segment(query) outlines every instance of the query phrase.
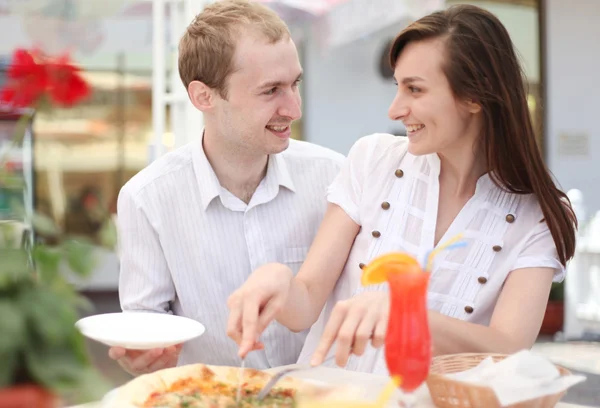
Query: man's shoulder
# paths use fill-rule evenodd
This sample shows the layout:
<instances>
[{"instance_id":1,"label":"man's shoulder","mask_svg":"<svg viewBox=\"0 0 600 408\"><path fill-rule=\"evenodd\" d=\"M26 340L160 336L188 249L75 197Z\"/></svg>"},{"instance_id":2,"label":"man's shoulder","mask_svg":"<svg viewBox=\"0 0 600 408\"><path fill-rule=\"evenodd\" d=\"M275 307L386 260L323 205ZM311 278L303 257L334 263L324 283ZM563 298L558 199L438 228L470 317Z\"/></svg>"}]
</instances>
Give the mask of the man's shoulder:
<instances>
[{"instance_id":1,"label":"man's shoulder","mask_svg":"<svg viewBox=\"0 0 600 408\"><path fill-rule=\"evenodd\" d=\"M176 189L178 187L165 180L167 177L170 181L175 174L174 179L183 180L177 173L189 171L192 165L192 158L193 144L187 144L168 153L155 160L136 174L123 186L122 191L126 191L133 196L138 195L152 186L161 185L171 186Z\"/></svg>"},{"instance_id":2,"label":"man's shoulder","mask_svg":"<svg viewBox=\"0 0 600 408\"><path fill-rule=\"evenodd\" d=\"M326 165L333 165L339 168L342 164L345 158L345 156L340 153L328 148L309 142L292 139L288 148L284 152L280 153L287 159L312 162L317 165L320 163Z\"/></svg>"}]
</instances>

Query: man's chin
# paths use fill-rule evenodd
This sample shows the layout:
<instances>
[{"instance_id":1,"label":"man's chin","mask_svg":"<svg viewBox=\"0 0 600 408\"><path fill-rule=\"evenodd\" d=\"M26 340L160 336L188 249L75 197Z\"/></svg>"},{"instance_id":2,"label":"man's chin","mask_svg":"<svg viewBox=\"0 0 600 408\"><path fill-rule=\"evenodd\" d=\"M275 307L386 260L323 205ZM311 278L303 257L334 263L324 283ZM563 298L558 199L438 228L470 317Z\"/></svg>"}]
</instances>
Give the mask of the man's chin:
<instances>
[{"instance_id":1,"label":"man's chin","mask_svg":"<svg viewBox=\"0 0 600 408\"><path fill-rule=\"evenodd\" d=\"M269 154L276 154L280 153L284 151L288 148L290 143L289 139L283 139L275 143L271 144L270 149L269 148L270 152Z\"/></svg>"}]
</instances>

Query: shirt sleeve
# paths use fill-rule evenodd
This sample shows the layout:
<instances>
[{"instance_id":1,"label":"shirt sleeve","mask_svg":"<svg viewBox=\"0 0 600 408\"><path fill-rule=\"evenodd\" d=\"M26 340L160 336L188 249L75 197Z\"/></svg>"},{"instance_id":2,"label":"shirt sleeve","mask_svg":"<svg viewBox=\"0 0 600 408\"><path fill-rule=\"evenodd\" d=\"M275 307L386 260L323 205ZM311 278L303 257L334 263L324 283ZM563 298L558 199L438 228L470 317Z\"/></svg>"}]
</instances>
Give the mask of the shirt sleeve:
<instances>
[{"instance_id":1,"label":"shirt sleeve","mask_svg":"<svg viewBox=\"0 0 600 408\"><path fill-rule=\"evenodd\" d=\"M543 267L555 269L553 281L560 282L565 278L565 269L559 259L557 249L549 229L546 222L539 222L531 232L527 239L523 248L516 260L515 264L511 270L526 268Z\"/></svg>"},{"instance_id":2,"label":"shirt sleeve","mask_svg":"<svg viewBox=\"0 0 600 408\"><path fill-rule=\"evenodd\" d=\"M117 218L120 261L119 292L121 307L123 311L170 312L170 304L175 298L175 290L170 273L157 233L151 224L143 208L135 203L135 198L125 186L119 194L117 206Z\"/></svg>"},{"instance_id":3,"label":"shirt sleeve","mask_svg":"<svg viewBox=\"0 0 600 408\"><path fill-rule=\"evenodd\" d=\"M353 145L339 172L328 189L327 196L328 201L341 207L356 224L361 225L360 214L359 209L363 190L364 182L367 177L368 167L375 145L374 135L370 135L361 138Z\"/></svg>"}]
</instances>

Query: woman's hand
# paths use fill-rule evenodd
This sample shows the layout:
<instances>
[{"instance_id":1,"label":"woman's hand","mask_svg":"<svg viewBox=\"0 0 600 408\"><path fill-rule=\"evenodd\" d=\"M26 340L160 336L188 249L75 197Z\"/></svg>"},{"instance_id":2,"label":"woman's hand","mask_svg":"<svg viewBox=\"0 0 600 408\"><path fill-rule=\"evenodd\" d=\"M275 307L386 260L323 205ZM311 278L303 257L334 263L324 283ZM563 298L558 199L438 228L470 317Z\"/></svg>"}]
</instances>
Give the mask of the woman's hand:
<instances>
[{"instance_id":1,"label":"woman's hand","mask_svg":"<svg viewBox=\"0 0 600 408\"><path fill-rule=\"evenodd\" d=\"M389 310L389 292L375 291L377 292L365 292L351 299L337 303L326 326L320 342L311 360L311 365L317 365L322 363L333 344L337 340L336 364L342 368L346 365L351 353L359 356L363 354L369 341L371 341L373 347L378 348L384 344L388 322Z\"/></svg>"},{"instance_id":2,"label":"woman's hand","mask_svg":"<svg viewBox=\"0 0 600 408\"><path fill-rule=\"evenodd\" d=\"M285 265L272 263L263 266L255 270L243 285L228 298L228 305L230 312L227 329L227 335L233 339L239 346L239 355L244 358L248 352L264 348L258 339L267 326L274 320L277 314L286 303L293 275L292 271Z\"/></svg>"}]
</instances>

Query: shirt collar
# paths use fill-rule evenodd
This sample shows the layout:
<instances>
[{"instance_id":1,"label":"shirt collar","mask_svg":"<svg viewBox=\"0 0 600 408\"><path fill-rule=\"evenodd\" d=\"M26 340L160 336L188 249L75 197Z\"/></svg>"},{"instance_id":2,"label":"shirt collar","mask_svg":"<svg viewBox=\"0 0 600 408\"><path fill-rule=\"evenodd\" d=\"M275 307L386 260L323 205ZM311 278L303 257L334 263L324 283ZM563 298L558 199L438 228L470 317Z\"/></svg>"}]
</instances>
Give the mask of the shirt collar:
<instances>
[{"instance_id":1,"label":"shirt collar","mask_svg":"<svg viewBox=\"0 0 600 408\"><path fill-rule=\"evenodd\" d=\"M267 170L267 179L270 173L273 177L275 186L282 186L294 192L295 192L295 186L293 180L289 171L288 164L285 156L285 152L270 155Z\"/></svg>"},{"instance_id":2,"label":"shirt collar","mask_svg":"<svg viewBox=\"0 0 600 408\"><path fill-rule=\"evenodd\" d=\"M221 188L217 177L205 154L203 147L203 140L204 130L199 141L195 146L192 156L194 171L200 194L201 203L204 210L206 210L211 201L218 196Z\"/></svg>"},{"instance_id":3,"label":"shirt collar","mask_svg":"<svg viewBox=\"0 0 600 408\"><path fill-rule=\"evenodd\" d=\"M204 131L198 144L196 144L193 155L193 166L198 185L202 207L205 211L214 198L218 197L223 189L211 165L207 158L203 148L203 139ZM270 155L269 157L266 176L257 189L263 187L262 184L266 188L269 199L273 199L277 194L280 185L295 193L295 186L292 179L284 153Z\"/></svg>"}]
</instances>

